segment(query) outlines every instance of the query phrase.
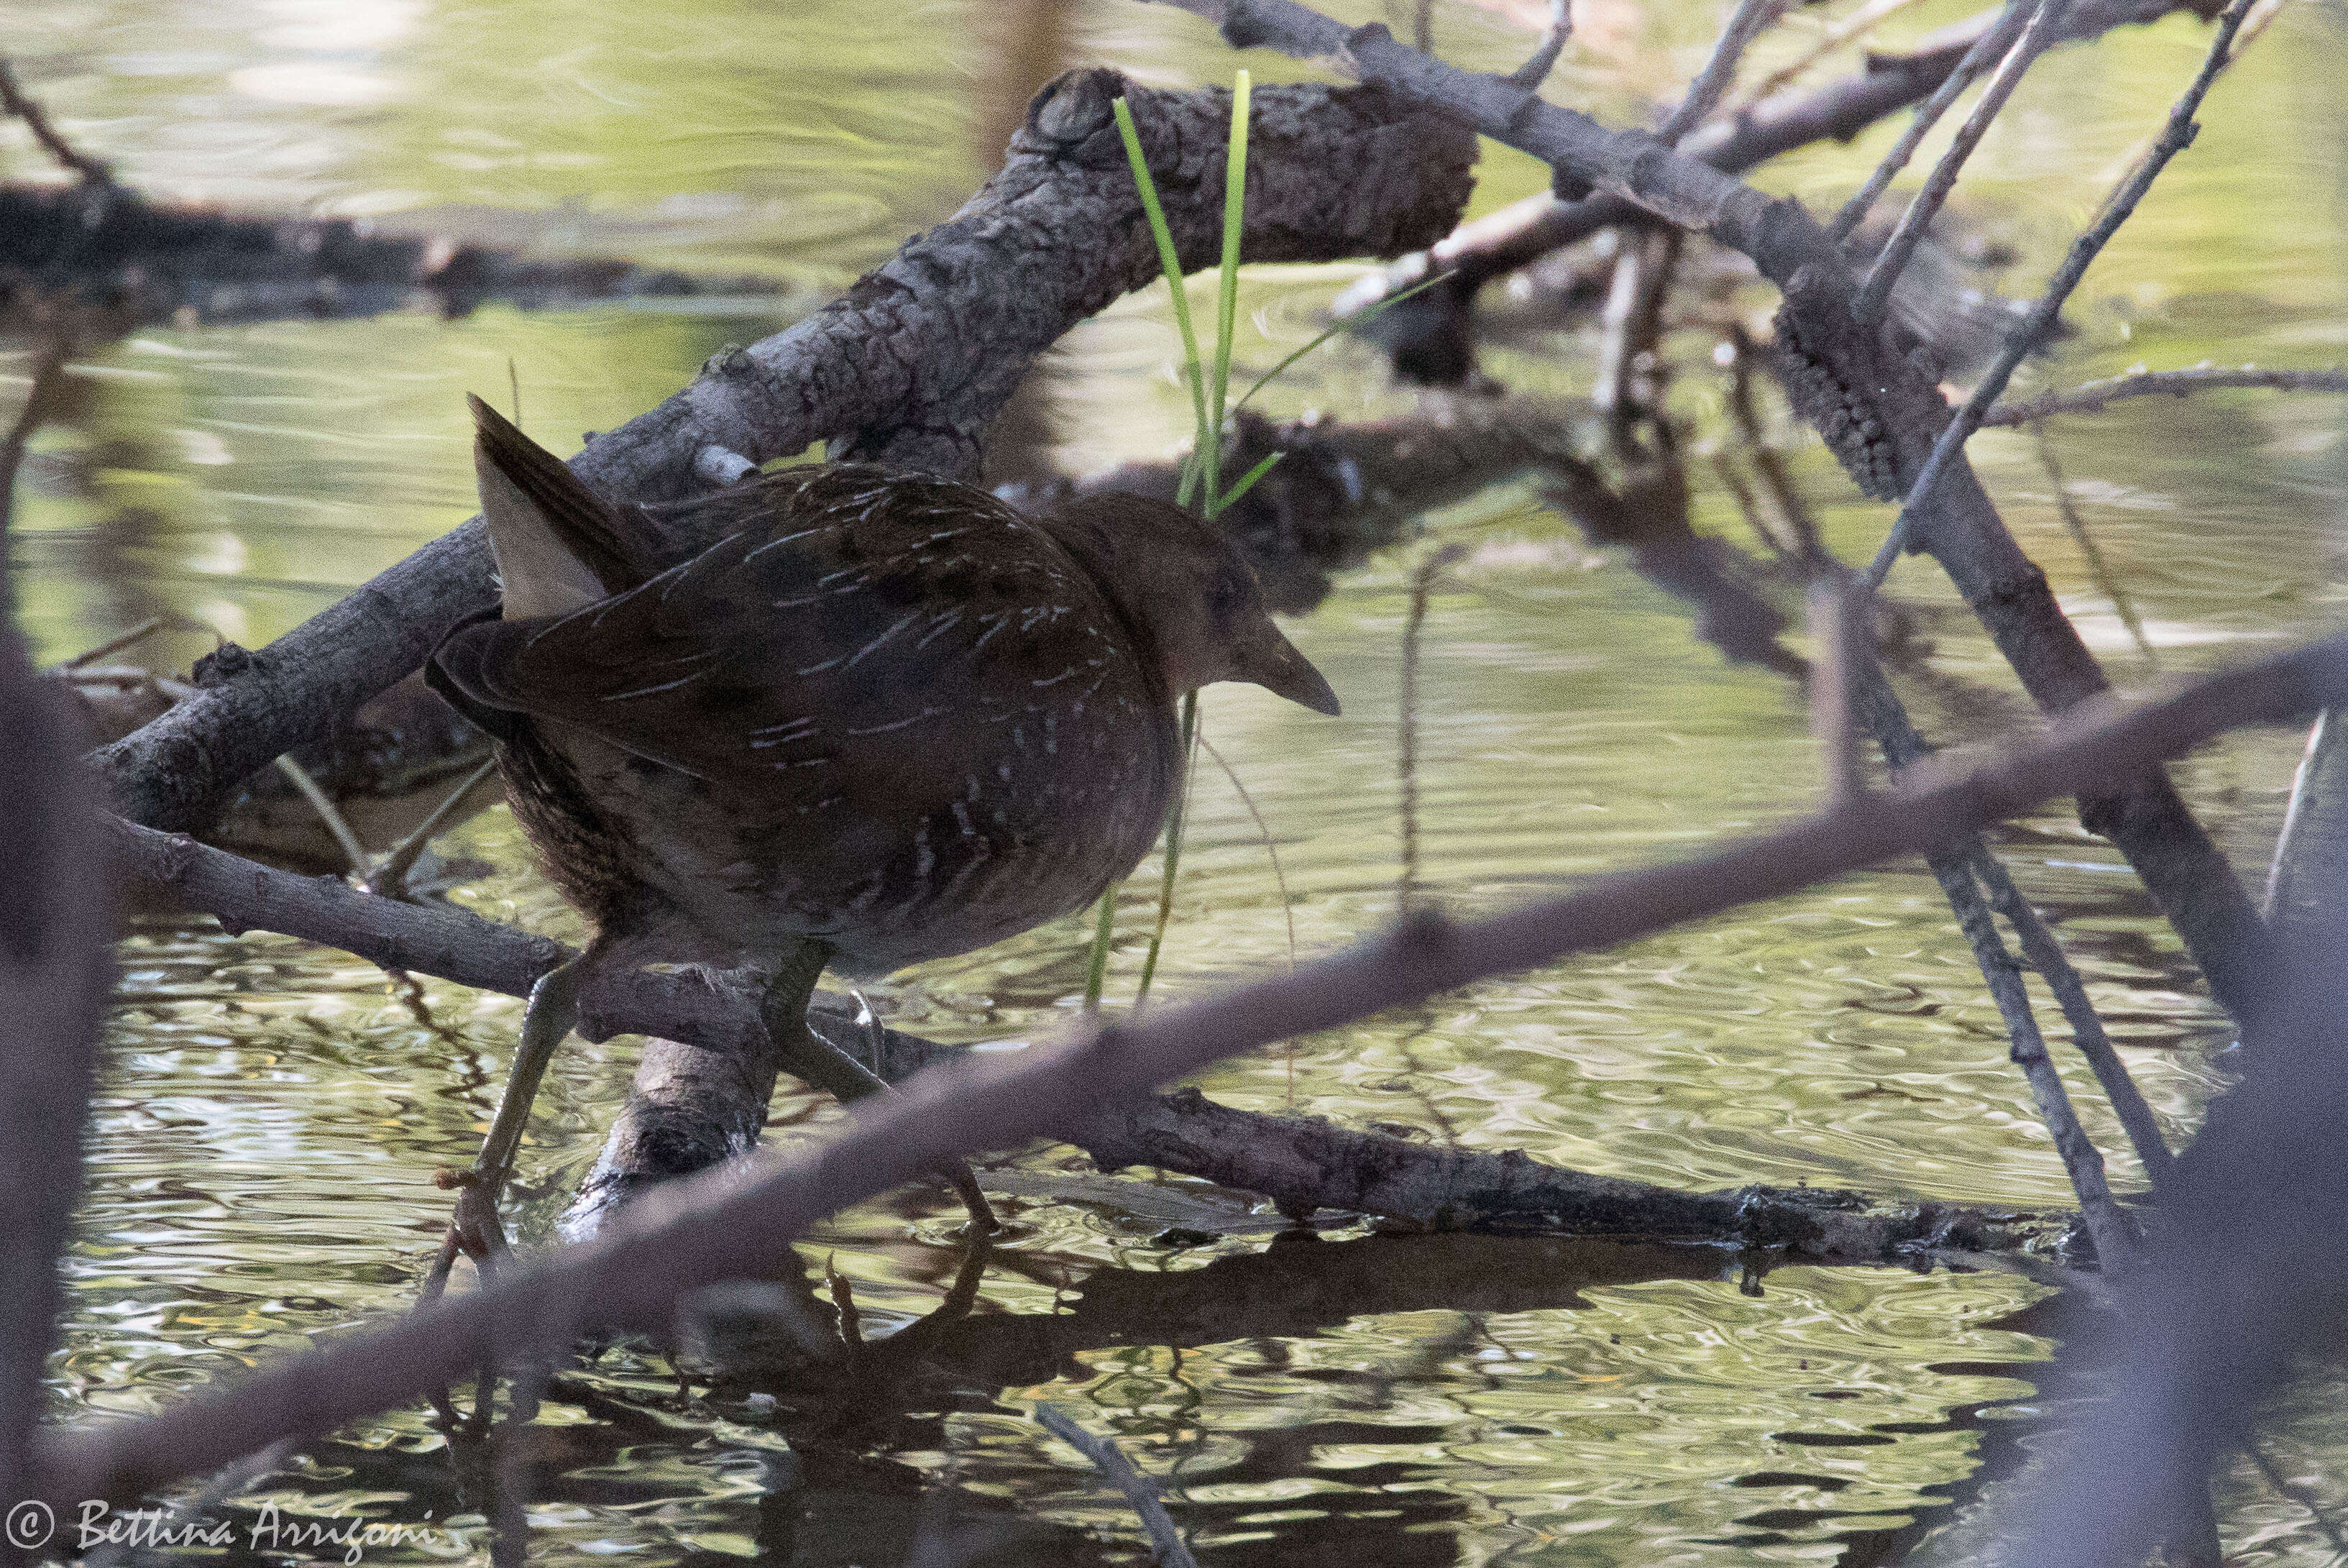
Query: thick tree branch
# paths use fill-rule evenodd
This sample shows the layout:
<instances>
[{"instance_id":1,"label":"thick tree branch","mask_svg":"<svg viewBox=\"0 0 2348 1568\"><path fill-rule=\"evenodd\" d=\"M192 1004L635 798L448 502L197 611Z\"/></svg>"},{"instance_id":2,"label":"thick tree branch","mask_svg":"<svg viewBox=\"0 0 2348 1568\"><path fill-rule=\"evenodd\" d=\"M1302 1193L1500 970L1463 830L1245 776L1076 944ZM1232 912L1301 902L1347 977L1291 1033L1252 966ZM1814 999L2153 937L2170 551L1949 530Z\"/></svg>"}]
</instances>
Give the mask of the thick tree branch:
<instances>
[{"instance_id":1,"label":"thick tree branch","mask_svg":"<svg viewBox=\"0 0 2348 1568\"><path fill-rule=\"evenodd\" d=\"M38 1450L36 1495L66 1500L116 1496L219 1465L281 1437L314 1435L592 1325L666 1332L683 1298L712 1282L765 1269L817 1217L905 1181L957 1155L1092 1125L1142 1090L1237 1052L1353 1022L1404 1003L1785 893L1893 856L1930 850L2060 793L2109 784L2243 723L2278 722L2348 700L2348 633L2207 677L2128 709L2106 705L2059 722L2045 736L1963 762L1943 757L1918 766L1902 788L1734 842L1699 859L1599 879L1579 892L1467 924L1424 916L1282 976L1021 1051L958 1058L853 1108L838 1137L683 1180L644 1197L599 1239L505 1274L479 1292L269 1366L149 1418L47 1433Z\"/></svg>"},{"instance_id":2,"label":"thick tree branch","mask_svg":"<svg viewBox=\"0 0 2348 1568\"><path fill-rule=\"evenodd\" d=\"M654 410L592 441L573 465L600 491L645 500L673 500L830 437L839 454L963 476L974 469L982 432L1036 354L1119 295L1156 280L1159 267L1107 107L1118 92L1130 96L1186 267L1216 261L1229 93L1157 93L1094 69L1067 74L1038 95L1001 171L951 220L917 237L827 309L751 347L715 356L694 384ZM493 602L478 519L422 550L261 652L210 661L201 695L98 755L98 766L127 816L161 829L200 828L237 783L418 666L451 624ZM1474 140L1447 118L1409 108L1384 88L1272 88L1255 96L1244 258L1253 263L1396 254L1426 244L1452 226L1467 196Z\"/></svg>"},{"instance_id":3,"label":"thick tree branch","mask_svg":"<svg viewBox=\"0 0 2348 1568\"><path fill-rule=\"evenodd\" d=\"M1571 202L1544 193L1472 221L1432 246L1347 291L1335 308L1340 315L1355 314L1443 272L1447 281L1384 312L1365 331L1390 347L1399 372L1416 380L1449 385L1465 377L1470 355L1467 314L1483 284L1611 227L1653 221L1635 203L1606 192ZM1926 98L1949 82L1970 51L1986 38L1993 54L2022 26L2022 16L1993 11L1946 30L1901 54L1869 54L1863 70L1811 90L1780 92L1694 131L1678 149L1727 172L1739 173L1784 152L1821 140L1849 140L1879 120ZM2082 42L2126 22L2148 22L2174 8L2168 5L2075 6L2065 33ZM2209 15L2204 0L2188 7Z\"/></svg>"}]
</instances>

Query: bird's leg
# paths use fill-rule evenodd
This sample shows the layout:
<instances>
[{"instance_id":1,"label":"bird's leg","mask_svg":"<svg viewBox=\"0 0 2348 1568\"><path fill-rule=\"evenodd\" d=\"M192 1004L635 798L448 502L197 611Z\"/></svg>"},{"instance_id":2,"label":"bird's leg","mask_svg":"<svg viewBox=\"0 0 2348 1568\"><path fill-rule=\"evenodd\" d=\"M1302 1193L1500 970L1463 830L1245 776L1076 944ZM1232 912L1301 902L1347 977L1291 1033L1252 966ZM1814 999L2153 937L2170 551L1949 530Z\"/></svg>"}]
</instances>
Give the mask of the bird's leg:
<instances>
[{"instance_id":1,"label":"bird's leg","mask_svg":"<svg viewBox=\"0 0 2348 1568\"><path fill-rule=\"evenodd\" d=\"M829 944L807 940L786 954L770 976L761 1000L762 1021L786 1070L846 1103L891 1088L884 1079L816 1034L807 1021L808 1007L817 984L833 952ZM979 1234L990 1233L999 1228L994 1213L966 1164L956 1160L940 1171L954 1187Z\"/></svg>"},{"instance_id":2,"label":"bird's leg","mask_svg":"<svg viewBox=\"0 0 2348 1568\"><path fill-rule=\"evenodd\" d=\"M458 1191L455 1214L423 1295L427 1303L442 1293L457 1253L463 1252L487 1271L509 1250L498 1212L499 1201L512 1172L512 1163L545 1069L575 1023L580 981L586 960L583 955L542 975L534 985L527 1005L511 1075L482 1149L470 1171L444 1173L441 1183Z\"/></svg>"}]
</instances>

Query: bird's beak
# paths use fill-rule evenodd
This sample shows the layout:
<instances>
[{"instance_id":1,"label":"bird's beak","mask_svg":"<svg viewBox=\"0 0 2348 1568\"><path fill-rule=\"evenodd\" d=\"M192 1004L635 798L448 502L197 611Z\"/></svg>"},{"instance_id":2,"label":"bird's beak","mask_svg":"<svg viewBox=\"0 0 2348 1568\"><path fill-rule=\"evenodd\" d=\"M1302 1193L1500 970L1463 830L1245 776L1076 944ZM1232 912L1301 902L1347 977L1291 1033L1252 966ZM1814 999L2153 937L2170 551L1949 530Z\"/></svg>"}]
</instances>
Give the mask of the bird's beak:
<instances>
[{"instance_id":1,"label":"bird's beak","mask_svg":"<svg viewBox=\"0 0 2348 1568\"><path fill-rule=\"evenodd\" d=\"M1325 716L1338 716L1341 710L1338 698L1323 675L1267 620L1262 636L1251 642L1235 673L1238 678L1259 685L1279 696Z\"/></svg>"}]
</instances>

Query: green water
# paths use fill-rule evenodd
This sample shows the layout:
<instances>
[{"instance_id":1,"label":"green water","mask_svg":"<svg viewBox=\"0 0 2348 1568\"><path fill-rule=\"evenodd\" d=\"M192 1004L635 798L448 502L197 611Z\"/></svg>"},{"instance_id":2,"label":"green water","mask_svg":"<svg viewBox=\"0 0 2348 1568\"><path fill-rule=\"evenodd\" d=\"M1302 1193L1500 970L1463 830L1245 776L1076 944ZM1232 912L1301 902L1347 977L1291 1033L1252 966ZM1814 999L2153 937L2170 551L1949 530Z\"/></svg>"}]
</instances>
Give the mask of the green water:
<instances>
[{"instance_id":1,"label":"green water","mask_svg":"<svg viewBox=\"0 0 2348 1568\"><path fill-rule=\"evenodd\" d=\"M895 1563L937 1498L1056 1527L1004 1561L1138 1560L1132 1517L1027 1411L1051 1398L1165 1475L1210 1561L1559 1564L1878 1558L2019 1431L2055 1335L2038 1287L2003 1274L1788 1268L1743 1295L1735 1259L1705 1252L1350 1233L1168 1247L1165 1218L1095 1202L1044 1152L938 1377L784 1441L772 1413L734 1394L682 1401L660 1364L615 1356L555 1394L527 1449L534 1559ZM993 160L975 142L1005 92L976 5L234 4L25 0L7 45L63 124L145 191L263 210L339 211L777 283L749 304L142 331L87 358L88 407L36 441L11 542L23 623L51 658L168 608L263 643L471 511L464 390L506 398L510 360L530 430L562 449L660 400L722 345L767 334L954 207ZM1921 865L1901 865L1438 1001L1208 1075L1210 1091L1680 1186L1807 1181L2027 1207L2067 1203L2067 1188L1962 943ZM447 1212L431 1173L470 1160L501 1081L519 1005L427 982L422 1016L366 965L268 935L232 940L206 925L139 927L125 943L57 1393L68 1416L132 1412L412 1298ZM1798 693L1697 643L1682 609L1516 489L1426 520L1473 552L1431 609L1421 681L1422 881L1469 914L1776 820L1814 800L1818 772ZM2040 385L2200 360L2324 366L2348 339L2333 88L2348 54L2331 12L2291 6L2210 100L2208 129L2092 273ZM1414 544L1376 558L1292 631L1345 701L1334 722L1236 686L1209 692L1204 721L1273 830L1290 908L1239 796L1205 766L1159 994L1173 997L1267 971L1339 944L1392 916L1399 875L1395 689ZM2137 404L2054 429L2072 491L2173 672L2335 618L2333 524L2347 484L2335 402L2250 394ZM2172 1140L2189 1136L2224 1028L2119 856L2051 810L1998 835L2019 880L2059 929ZM1966 216L2022 248L2013 287L2028 291L2199 59L2203 30L2178 19L2051 60L1983 150ZM346 1431L270 1488L284 1508L403 1522L421 1533L372 1561L487 1560L479 1470L412 1409ZM1074 333L1050 371L1071 472L1165 453L1189 423L1161 289ZM897 1023L958 1042L1035 1037L1073 1009L1087 931L1072 921L879 988ZM837 1262L877 1336L938 1305L960 1261L950 1200L916 1191L842 1215L809 1248ZM1591 4L1551 95L1623 124L1696 64L1716 18ZM1936 677L1907 694L1929 736L1972 739L2024 715L2003 667L1930 563L1908 562L1892 588L1929 614ZM2063 525L2027 439L1993 432L1973 452L2006 517L2117 676L2147 671ZM524 1221L540 1241L625 1094L633 1046L569 1047L541 1095L524 1174L557 1184ZM2262 873L2298 738L2250 732L2199 753L2176 776L2247 877ZM1086 0L1066 54L1165 85L1226 79L1234 61L1200 24L1170 9ZM1239 356L1248 378L1306 339L1348 267L1251 273ZM575 929L497 811L452 841L497 869L458 895L486 913L563 935ZM1266 394L1272 412L1354 416L1404 408L1365 352L1341 346ZM2230 1539L2250 1561L2321 1561L2304 1514L2243 1474L2229 1484ZM1845 555L1870 552L1888 521L1789 428L1798 470ZM1889 135L1773 165L1760 182L1830 205ZM1526 41L1488 12L1444 5L1437 43L1463 65L1504 68ZM1530 391L1586 386L1591 342L1490 366ZM1154 873L1127 889L1111 999L1131 995ZM1540 188L1529 161L1488 146L1478 211ZM2141 1180L2090 1080L2064 1071L2124 1187ZM2278 1439L2289 1460L2340 1443L2313 1394ZM1701 421L1718 398L1689 333L1674 406ZM1735 509L1697 462L1699 526L1741 539ZM783 1094L778 1136L825 1119L814 1098ZM1907 38L1965 13L1934 0L1887 35ZM5 171L39 166L11 128ZM1260 83L1301 72L1256 54Z\"/></svg>"}]
</instances>

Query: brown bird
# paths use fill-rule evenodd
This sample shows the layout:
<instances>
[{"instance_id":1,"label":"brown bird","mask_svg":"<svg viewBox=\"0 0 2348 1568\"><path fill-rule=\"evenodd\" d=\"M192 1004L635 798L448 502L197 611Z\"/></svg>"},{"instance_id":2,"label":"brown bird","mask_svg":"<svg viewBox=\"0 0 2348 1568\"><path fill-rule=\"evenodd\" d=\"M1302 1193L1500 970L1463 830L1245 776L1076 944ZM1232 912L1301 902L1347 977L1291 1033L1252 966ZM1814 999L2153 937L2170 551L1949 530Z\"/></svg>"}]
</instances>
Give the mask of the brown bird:
<instances>
[{"instance_id":1,"label":"brown bird","mask_svg":"<svg viewBox=\"0 0 2348 1568\"><path fill-rule=\"evenodd\" d=\"M587 954L534 991L511 1083L472 1180L493 1211L544 1065L571 1026L580 969L610 962L748 964L769 973L764 1013L788 1068L847 1099L878 1083L806 1028L805 1006L824 967L869 975L983 946L1086 906L1130 871L1158 837L1179 782L1178 696L1217 680L1251 681L1323 714L1339 711L1329 685L1270 621L1247 563L1209 523L1162 501L1102 493L1034 521L972 486L858 464L818 464L760 476L695 500L651 509L602 501L552 455L474 397L479 492L504 593L500 614L458 627L438 647L427 678L493 737L510 801L551 877L597 928ZM718 538L689 559L662 558L658 540Z\"/></svg>"}]
</instances>

